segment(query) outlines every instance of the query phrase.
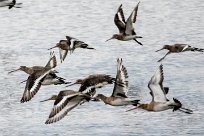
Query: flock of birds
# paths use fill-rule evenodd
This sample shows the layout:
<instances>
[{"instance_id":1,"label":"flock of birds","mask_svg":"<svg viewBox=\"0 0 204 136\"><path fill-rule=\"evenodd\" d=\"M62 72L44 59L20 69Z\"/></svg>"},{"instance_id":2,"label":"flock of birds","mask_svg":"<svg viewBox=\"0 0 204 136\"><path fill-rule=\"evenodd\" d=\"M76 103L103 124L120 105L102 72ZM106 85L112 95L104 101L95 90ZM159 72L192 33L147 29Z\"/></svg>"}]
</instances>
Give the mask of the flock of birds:
<instances>
[{"instance_id":1,"label":"flock of birds","mask_svg":"<svg viewBox=\"0 0 204 136\"><path fill-rule=\"evenodd\" d=\"M168 94L169 88L163 86L164 75L163 70L163 65L161 64L156 72L154 73L149 82L148 85L152 99L150 103L140 103L140 100L133 98L127 97L128 87L128 73L126 68L123 64L122 58L117 58L117 70L116 77L112 77L111 75L103 74L96 74L90 75L83 79L79 79L72 83L67 81L63 78L57 76L57 71L53 69L57 66L57 60L53 50L51 51L49 60L45 66L32 66L34 67L21 66L17 69L9 72L10 73L20 70L23 71L29 75L27 80L21 82L26 82L25 90L21 99L21 103L27 102L31 100L37 93L42 85L48 85L55 84L53 85L66 84L67 86L71 86L76 84L80 84L80 87L78 91L70 90L64 90L60 91L57 95L53 95L49 98L45 100L41 101L42 102L50 100L54 100L54 104L52 108L49 116L45 123L48 124L56 122L60 120L66 116L69 112L77 106L90 101L98 101L100 100L107 104L114 106L121 106L132 105L135 107L127 111L133 110L139 108L149 111L162 111L170 109L174 111L178 110L192 115L193 111L183 107L181 102L174 97L172 101L165 96ZM139 45L143 44L136 39L143 37L137 35L134 29L133 25L136 21L137 14L139 3L138 3L126 21L123 13L122 4L119 7L115 15L114 20L115 24L119 30L119 34L114 34L111 38L107 40L115 39L124 41L135 40ZM66 36L66 40L61 40L55 46L48 49L59 48L60 59L61 63L64 61L68 53L68 52L73 53L76 48L95 49L84 42L70 36ZM172 45L165 45L160 49L155 52L165 49L169 50L168 51L165 56L158 60L160 63L165 57L171 53L178 53L186 51L196 51L203 52L204 50L199 48L193 47L187 44L176 44ZM106 96L102 94L97 94L95 90L109 84L114 84L113 90L111 96ZM17 4L15 0L11 1L7 0L0 0L0 7L8 6L10 10L13 7L20 8L16 5L22 4L20 3Z\"/></svg>"}]
</instances>

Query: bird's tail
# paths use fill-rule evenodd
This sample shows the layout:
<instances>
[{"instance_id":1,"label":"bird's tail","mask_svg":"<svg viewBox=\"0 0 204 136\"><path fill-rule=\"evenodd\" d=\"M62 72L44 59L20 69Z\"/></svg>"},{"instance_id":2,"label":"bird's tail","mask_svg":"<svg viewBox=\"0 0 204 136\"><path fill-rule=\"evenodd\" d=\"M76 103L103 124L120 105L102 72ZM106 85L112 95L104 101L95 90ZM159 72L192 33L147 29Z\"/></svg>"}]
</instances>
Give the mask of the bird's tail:
<instances>
[{"instance_id":1,"label":"bird's tail","mask_svg":"<svg viewBox=\"0 0 204 136\"><path fill-rule=\"evenodd\" d=\"M140 100L132 100L131 102L133 106L138 106Z\"/></svg>"},{"instance_id":2,"label":"bird's tail","mask_svg":"<svg viewBox=\"0 0 204 136\"><path fill-rule=\"evenodd\" d=\"M200 48L192 47L190 45L189 50L192 51L204 52L204 49Z\"/></svg>"},{"instance_id":3,"label":"bird's tail","mask_svg":"<svg viewBox=\"0 0 204 136\"><path fill-rule=\"evenodd\" d=\"M178 99L174 98L173 99L176 105L174 105L173 111L175 111L181 108L182 106L182 104Z\"/></svg>"},{"instance_id":4,"label":"bird's tail","mask_svg":"<svg viewBox=\"0 0 204 136\"><path fill-rule=\"evenodd\" d=\"M69 84L72 82L66 82L64 78L58 77L56 77L57 81L54 85Z\"/></svg>"}]
</instances>

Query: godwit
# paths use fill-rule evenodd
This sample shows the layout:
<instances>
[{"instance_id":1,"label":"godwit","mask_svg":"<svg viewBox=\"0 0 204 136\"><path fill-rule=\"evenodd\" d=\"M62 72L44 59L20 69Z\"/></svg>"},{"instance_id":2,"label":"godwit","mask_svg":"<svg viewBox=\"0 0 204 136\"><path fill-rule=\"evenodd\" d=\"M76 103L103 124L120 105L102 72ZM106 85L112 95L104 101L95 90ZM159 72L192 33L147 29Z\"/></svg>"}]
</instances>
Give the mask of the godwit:
<instances>
[{"instance_id":1,"label":"godwit","mask_svg":"<svg viewBox=\"0 0 204 136\"><path fill-rule=\"evenodd\" d=\"M67 80L61 77L59 77L54 73L56 73L55 70L53 70L49 72L45 77L42 83L40 84L45 85L50 85L55 84L53 85L67 84L71 83L72 82L68 82L64 81ZM26 80L25 80L20 83L22 83L28 81Z\"/></svg>"},{"instance_id":2,"label":"godwit","mask_svg":"<svg viewBox=\"0 0 204 136\"><path fill-rule=\"evenodd\" d=\"M20 68L16 70L14 70L8 73L10 73L19 70L23 71L29 75L28 79L26 80L26 84L22 99L21 100L22 103L31 100L34 96L39 90L42 84L49 84L54 83L58 84L64 81L61 80L63 79L56 79L53 74L54 73L53 68L56 67L56 58L54 54L55 53L51 53L51 55L50 59L46 65L45 67L41 66L25 67L27 66L20 66ZM51 77L53 77L53 80L51 80ZM50 83L47 82L49 81ZM45 79L46 77L46 81Z\"/></svg>"},{"instance_id":3,"label":"godwit","mask_svg":"<svg viewBox=\"0 0 204 136\"><path fill-rule=\"evenodd\" d=\"M185 44L176 44L172 45L164 45L163 48L160 49L155 52L157 52L162 50L165 49L169 50L165 55L165 56L158 60L158 62L162 61L165 57L171 53L177 53L187 51L196 51L203 52L204 50L204 49L193 47L189 46L191 45Z\"/></svg>"},{"instance_id":4,"label":"godwit","mask_svg":"<svg viewBox=\"0 0 204 136\"><path fill-rule=\"evenodd\" d=\"M125 67L122 64L122 59L117 58L117 72L116 79L115 81L112 95L109 97L104 96L103 94L99 94L95 97L98 99L100 99L106 104L108 104L113 106L117 106L132 105L137 105L139 100L133 99L128 98L126 95L128 91L128 81L125 80L129 77L128 76L127 71Z\"/></svg>"},{"instance_id":5,"label":"godwit","mask_svg":"<svg viewBox=\"0 0 204 136\"><path fill-rule=\"evenodd\" d=\"M20 66L18 69L14 70L13 70L7 73L10 73L21 70L22 71L23 71L28 74L30 75L39 71L41 71L46 68L47 69L55 68L57 66L57 62L56 57L54 53L55 52L50 52L50 58L46 65L44 66L32 66L34 67Z\"/></svg>"},{"instance_id":6,"label":"godwit","mask_svg":"<svg viewBox=\"0 0 204 136\"><path fill-rule=\"evenodd\" d=\"M19 66L21 67L17 69L9 72L10 73L20 70L25 72L26 73L30 75L37 72L44 70L45 68L49 69L50 68L55 68L57 66L56 55L55 57L54 52L51 52L50 54L50 58L46 65L47 66L35 66L31 67L23 66ZM54 85L61 84L66 84L71 82L65 82L65 79L62 78L57 76L58 75L54 74L58 72L54 70L52 71L50 71L45 77L42 83L42 85L47 85L56 84ZM28 81L26 80L25 80L20 83L22 83Z\"/></svg>"},{"instance_id":7,"label":"godwit","mask_svg":"<svg viewBox=\"0 0 204 136\"><path fill-rule=\"evenodd\" d=\"M90 96L95 95L91 93L95 93L95 89L92 89L90 92L84 93L78 91L68 90L61 91L57 94L59 95L53 95L48 99L41 101L42 102L49 100L55 100L54 105L47 120L46 120L45 124L50 124L56 122L60 120L66 116L68 112L75 108L76 106L87 101L90 101L92 97Z\"/></svg>"},{"instance_id":8,"label":"godwit","mask_svg":"<svg viewBox=\"0 0 204 136\"><path fill-rule=\"evenodd\" d=\"M68 40L60 40L59 43L55 44L57 45L53 47L48 50L58 47L59 48L60 56L61 63L62 62L62 60L63 62L66 57L69 50L71 54L72 53L73 53L76 48L92 49L95 49L91 47L90 48L88 44L84 43L84 42L72 37L68 36L66 36L66 39Z\"/></svg>"},{"instance_id":9,"label":"godwit","mask_svg":"<svg viewBox=\"0 0 204 136\"><path fill-rule=\"evenodd\" d=\"M91 88L100 88L104 86L104 85L111 84L115 81L115 78L113 78L109 75L103 74L97 74L93 75L90 75L87 77L83 79L81 79L75 80L77 81L67 86L70 86L76 84L81 84L80 89L79 87L79 92L82 92L88 89L89 90Z\"/></svg>"},{"instance_id":10,"label":"godwit","mask_svg":"<svg viewBox=\"0 0 204 136\"><path fill-rule=\"evenodd\" d=\"M61 77L58 77L55 73L54 71L50 71L46 76L43 81L42 84L43 85L50 85L55 84L53 85L67 84L71 83L72 82L68 82L64 81L67 80Z\"/></svg>"},{"instance_id":11,"label":"godwit","mask_svg":"<svg viewBox=\"0 0 204 136\"><path fill-rule=\"evenodd\" d=\"M11 9L13 7L18 8L22 8L20 7L15 5L20 5L23 3L16 3L16 0L11 0L13 1L9 0L0 0L0 7L3 7L8 6L8 9Z\"/></svg>"},{"instance_id":12,"label":"godwit","mask_svg":"<svg viewBox=\"0 0 204 136\"><path fill-rule=\"evenodd\" d=\"M126 22L125 23L125 18L123 12L122 5L122 3L119 7L116 14L115 13L114 22L116 26L117 26L119 30L119 34L115 34L109 39L105 41L107 41L113 39L117 39L122 41L135 40L138 44L143 45L141 42L137 41L136 37L137 38L143 38L140 36L136 35L136 33L134 29L133 24L134 23L136 22L137 13L139 4L141 2L139 2L130 15Z\"/></svg>"},{"instance_id":13,"label":"godwit","mask_svg":"<svg viewBox=\"0 0 204 136\"><path fill-rule=\"evenodd\" d=\"M164 75L163 74L163 66L162 63L159 67L159 68L151 78L151 79L148 84L148 88L150 89L150 93L152 97L152 101L148 104L141 104L139 103L136 108L134 108L127 111L129 111L137 108L141 108L148 111L156 111L154 112L162 111L170 109L173 109L173 111L179 110L183 112L191 114L193 111L189 109L183 108L181 102L178 100L174 98L173 97L173 101L170 101L166 96L168 92L168 89L164 89L163 86Z\"/></svg>"}]
</instances>

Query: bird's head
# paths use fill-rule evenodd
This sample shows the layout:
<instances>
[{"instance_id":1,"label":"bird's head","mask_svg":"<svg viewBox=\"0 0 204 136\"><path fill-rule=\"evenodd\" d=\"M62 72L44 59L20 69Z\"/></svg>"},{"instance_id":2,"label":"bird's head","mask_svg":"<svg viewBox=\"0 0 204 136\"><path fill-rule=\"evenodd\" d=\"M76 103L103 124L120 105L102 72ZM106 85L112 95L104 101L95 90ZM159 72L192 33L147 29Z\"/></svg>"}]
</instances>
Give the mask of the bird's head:
<instances>
[{"instance_id":1,"label":"bird's head","mask_svg":"<svg viewBox=\"0 0 204 136\"><path fill-rule=\"evenodd\" d=\"M114 34L110 39L106 40L106 42L113 39L119 39L120 36L118 34Z\"/></svg>"},{"instance_id":2,"label":"bird's head","mask_svg":"<svg viewBox=\"0 0 204 136\"><path fill-rule=\"evenodd\" d=\"M53 95L49 98L41 101L39 102L44 102L50 100L56 100L57 99L57 95Z\"/></svg>"}]
</instances>

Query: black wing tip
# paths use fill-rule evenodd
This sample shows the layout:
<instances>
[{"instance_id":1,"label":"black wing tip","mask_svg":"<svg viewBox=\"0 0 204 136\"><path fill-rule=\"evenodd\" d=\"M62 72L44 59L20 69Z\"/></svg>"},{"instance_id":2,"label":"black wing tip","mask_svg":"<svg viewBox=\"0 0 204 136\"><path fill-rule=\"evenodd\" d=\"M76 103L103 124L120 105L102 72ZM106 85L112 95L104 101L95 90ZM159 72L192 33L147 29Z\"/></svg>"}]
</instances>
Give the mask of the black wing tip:
<instances>
[{"instance_id":1,"label":"black wing tip","mask_svg":"<svg viewBox=\"0 0 204 136\"><path fill-rule=\"evenodd\" d=\"M159 69L163 69L163 64L161 63L159 67L161 68Z\"/></svg>"},{"instance_id":2,"label":"black wing tip","mask_svg":"<svg viewBox=\"0 0 204 136\"><path fill-rule=\"evenodd\" d=\"M159 67L160 72L162 75L163 78L163 64L161 63Z\"/></svg>"},{"instance_id":3,"label":"black wing tip","mask_svg":"<svg viewBox=\"0 0 204 136\"><path fill-rule=\"evenodd\" d=\"M174 105L173 112L181 108L182 107L182 103L178 100L179 99L173 98L174 102L179 105L175 106Z\"/></svg>"},{"instance_id":4,"label":"black wing tip","mask_svg":"<svg viewBox=\"0 0 204 136\"><path fill-rule=\"evenodd\" d=\"M138 106L140 100L134 100L131 102L135 103L131 105L135 106Z\"/></svg>"},{"instance_id":5,"label":"black wing tip","mask_svg":"<svg viewBox=\"0 0 204 136\"><path fill-rule=\"evenodd\" d=\"M22 103L24 103L30 101L32 99L23 98L19 101Z\"/></svg>"},{"instance_id":6,"label":"black wing tip","mask_svg":"<svg viewBox=\"0 0 204 136\"><path fill-rule=\"evenodd\" d=\"M45 123L46 124L51 124L57 122L57 120L51 120L48 118Z\"/></svg>"},{"instance_id":7,"label":"black wing tip","mask_svg":"<svg viewBox=\"0 0 204 136\"><path fill-rule=\"evenodd\" d=\"M165 87L163 88L166 94L168 94L169 91L169 87Z\"/></svg>"},{"instance_id":8,"label":"black wing tip","mask_svg":"<svg viewBox=\"0 0 204 136\"><path fill-rule=\"evenodd\" d=\"M121 59L123 58L117 58L117 62L121 64L123 60Z\"/></svg>"},{"instance_id":9,"label":"black wing tip","mask_svg":"<svg viewBox=\"0 0 204 136\"><path fill-rule=\"evenodd\" d=\"M119 12L122 7L122 3L121 2L120 6L119 6L116 14Z\"/></svg>"}]
</instances>

